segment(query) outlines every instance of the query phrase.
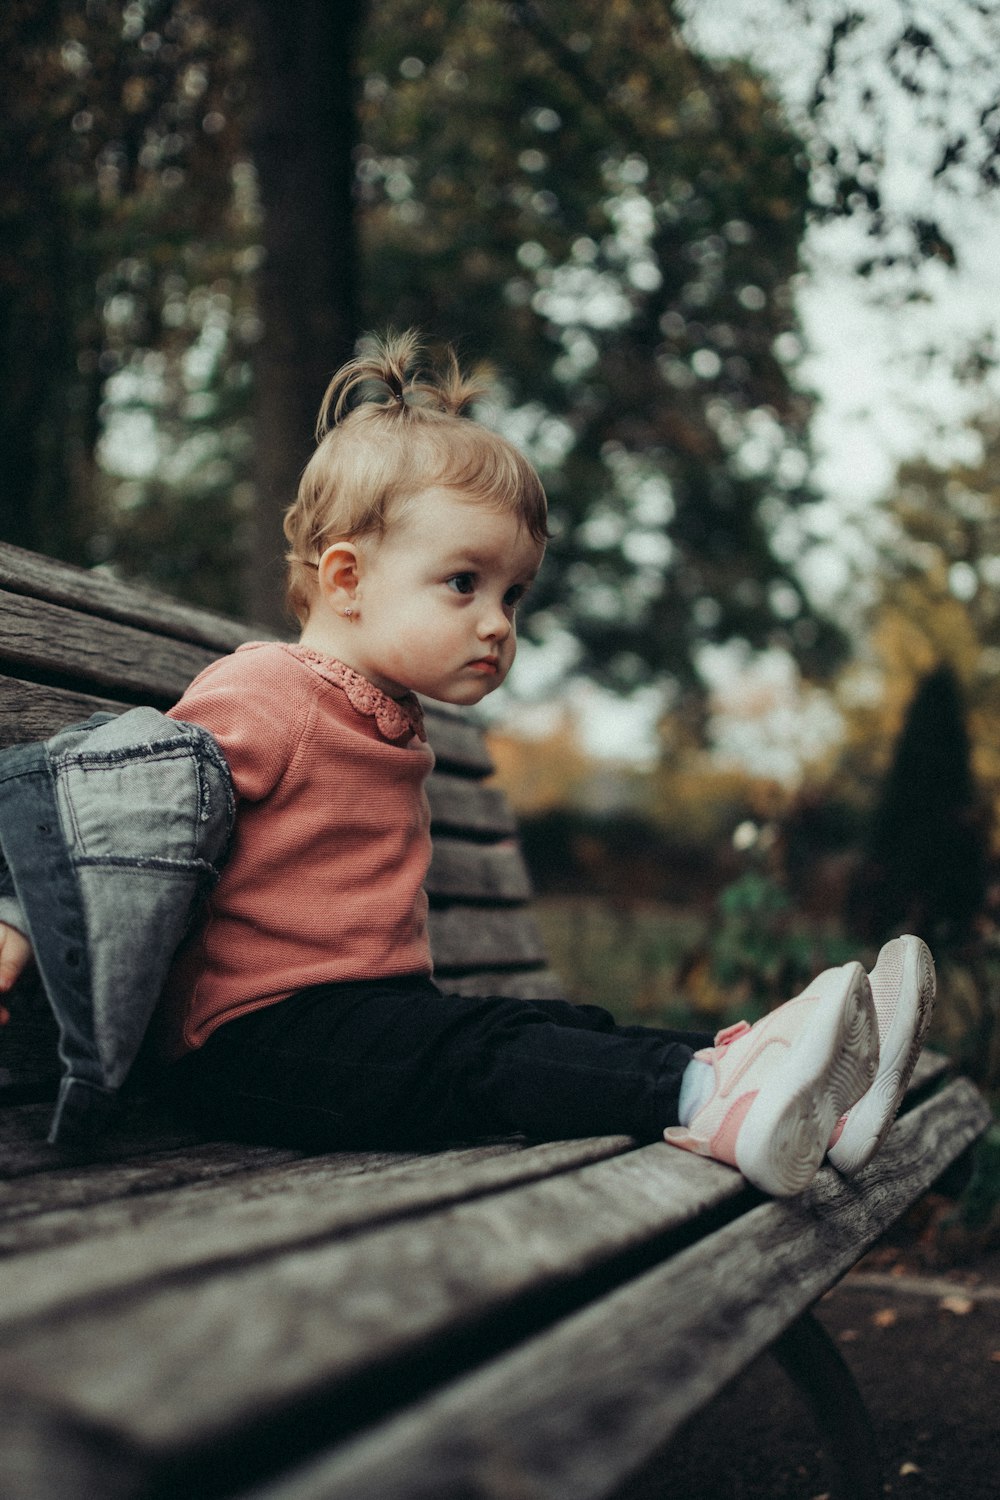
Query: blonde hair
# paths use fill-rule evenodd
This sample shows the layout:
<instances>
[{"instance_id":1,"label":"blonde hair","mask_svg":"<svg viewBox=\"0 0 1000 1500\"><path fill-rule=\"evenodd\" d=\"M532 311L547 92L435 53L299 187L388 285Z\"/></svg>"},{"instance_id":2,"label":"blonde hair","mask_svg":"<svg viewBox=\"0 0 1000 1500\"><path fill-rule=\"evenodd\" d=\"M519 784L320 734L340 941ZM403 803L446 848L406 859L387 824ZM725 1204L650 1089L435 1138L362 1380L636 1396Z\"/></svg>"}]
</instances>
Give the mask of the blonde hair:
<instances>
[{"instance_id":1,"label":"blonde hair","mask_svg":"<svg viewBox=\"0 0 1000 1500\"><path fill-rule=\"evenodd\" d=\"M323 551L334 541L374 536L380 540L412 499L430 488L454 489L469 498L517 516L533 538L541 543L548 537L544 488L532 465L508 440L462 414L487 390L483 371L464 377L453 350L448 349L443 370L424 373L416 367L422 351L418 335L412 330L369 339L359 356L345 364L331 379L321 403L316 427L317 447L301 476L297 498L285 514L284 531L289 544L287 604L303 624L308 617L315 589L315 568Z\"/></svg>"}]
</instances>

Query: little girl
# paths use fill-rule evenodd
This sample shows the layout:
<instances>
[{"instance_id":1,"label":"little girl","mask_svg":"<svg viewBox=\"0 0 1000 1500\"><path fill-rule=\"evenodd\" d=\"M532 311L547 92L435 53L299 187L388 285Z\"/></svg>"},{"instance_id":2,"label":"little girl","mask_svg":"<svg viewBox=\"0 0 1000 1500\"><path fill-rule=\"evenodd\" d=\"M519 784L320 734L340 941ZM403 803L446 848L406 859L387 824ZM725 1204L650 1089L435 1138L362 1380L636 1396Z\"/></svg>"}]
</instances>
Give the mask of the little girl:
<instances>
[{"instance_id":1,"label":"little girl","mask_svg":"<svg viewBox=\"0 0 1000 1500\"><path fill-rule=\"evenodd\" d=\"M450 704L475 705L504 681L515 656L515 615L542 562L547 531L545 493L531 465L509 442L462 414L480 391L463 378L453 357L442 376L415 378L417 340L410 334L388 338L335 374L321 404L316 448L286 519L290 602L303 627L297 644L249 644L203 671L170 714L210 731L229 765L238 802L233 846L202 920L175 960L162 1005L164 1042L179 1093L211 1128L246 1138L318 1148L403 1148L515 1133L544 1138L622 1133L671 1143L731 1163L766 1193L789 1195L807 1186L826 1153L841 1170L854 1173L870 1159L892 1122L927 1027L934 987L931 957L916 937L887 944L870 978L856 962L822 973L805 992L749 1028L743 1022L717 1036L618 1025L603 1009L560 1002L449 996L432 981L423 884L431 852L425 781L433 763L416 694Z\"/></svg>"}]
</instances>

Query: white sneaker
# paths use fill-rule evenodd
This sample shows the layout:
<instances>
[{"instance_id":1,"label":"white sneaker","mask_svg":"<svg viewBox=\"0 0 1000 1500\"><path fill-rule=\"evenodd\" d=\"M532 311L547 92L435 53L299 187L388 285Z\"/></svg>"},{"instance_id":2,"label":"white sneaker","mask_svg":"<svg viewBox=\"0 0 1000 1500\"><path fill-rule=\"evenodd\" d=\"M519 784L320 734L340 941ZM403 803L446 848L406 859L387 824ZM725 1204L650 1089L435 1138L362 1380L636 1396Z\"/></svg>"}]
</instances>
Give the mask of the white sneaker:
<instances>
[{"instance_id":1,"label":"white sneaker","mask_svg":"<svg viewBox=\"0 0 1000 1500\"><path fill-rule=\"evenodd\" d=\"M828 1151L829 1160L843 1175L854 1175L867 1165L888 1134L907 1087L930 1023L936 987L934 963L928 947L919 938L907 935L893 940L883 946L869 978L879 1027L879 1067L871 1087L836 1126Z\"/></svg>"},{"instance_id":2,"label":"white sneaker","mask_svg":"<svg viewBox=\"0 0 1000 1500\"><path fill-rule=\"evenodd\" d=\"M700 1050L694 1057L710 1065L715 1075L705 1102L696 1108L688 1126L669 1127L664 1133L668 1143L736 1166L753 1185L774 1196L789 1196L807 1187L821 1163L836 1122L872 1084L878 1064L878 1026L868 979L861 964L853 963L823 972L803 993L750 1026L743 1021L718 1033L713 1047Z\"/></svg>"}]
</instances>

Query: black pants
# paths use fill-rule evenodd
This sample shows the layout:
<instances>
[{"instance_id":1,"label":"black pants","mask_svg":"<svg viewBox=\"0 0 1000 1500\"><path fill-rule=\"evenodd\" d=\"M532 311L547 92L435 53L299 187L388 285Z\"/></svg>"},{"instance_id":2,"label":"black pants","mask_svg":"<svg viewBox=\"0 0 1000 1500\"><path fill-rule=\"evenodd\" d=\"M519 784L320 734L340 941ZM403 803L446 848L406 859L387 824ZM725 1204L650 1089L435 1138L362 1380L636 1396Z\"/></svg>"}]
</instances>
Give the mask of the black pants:
<instances>
[{"instance_id":1,"label":"black pants","mask_svg":"<svg viewBox=\"0 0 1000 1500\"><path fill-rule=\"evenodd\" d=\"M423 978L316 986L219 1027L203 1046L170 1069L180 1098L205 1126L244 1139L316 1149L405 1149L515 1133L545 1139L621 1133L652 1140L677 1119L679 1082L693 1051L713 1040L709 1034L620 1026L602 1009L563 1002L450 996Z\"/></svg>"}]
</instances>

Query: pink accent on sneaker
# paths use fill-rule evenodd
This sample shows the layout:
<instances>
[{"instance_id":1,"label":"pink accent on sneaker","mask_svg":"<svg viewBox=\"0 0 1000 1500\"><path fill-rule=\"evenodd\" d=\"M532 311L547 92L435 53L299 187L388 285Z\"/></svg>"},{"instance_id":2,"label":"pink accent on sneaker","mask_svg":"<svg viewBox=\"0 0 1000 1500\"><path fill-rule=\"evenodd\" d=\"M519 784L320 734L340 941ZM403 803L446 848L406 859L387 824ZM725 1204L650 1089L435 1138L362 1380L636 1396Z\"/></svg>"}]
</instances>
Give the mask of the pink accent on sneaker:
<instances>
[{"instance_id":1,"label":"pink accent on sneaker","mask_svg":"<svg viewBox=\"0 0 1000 1500\"><path fill-rule=\"evenodd\" d=\"M750 1108L758 1096L756 1091L743 1093L726 1114L720 1127L711 1140L709 1153L714 1159L737 1166L736 1148L739 1131Z\"/></svg>"},{"instance_id":2,"label":"pink accent on sneaker","mask_svg":"<svg viewBox=\"0 0 1000 1500\"><path fill-rule=\"evenodd\" d=\"M804 994L786 1003L751 1027L743 1021L720 1032L713 1047L700 1050L695 1056L711 1065L715 1084L687 1127L669 1127L664 1134L670 1144L735 1165L756 1186L777 1197L796 1193L809 1184L820 1163L837 1119L860 1097L874 1076L877 1064L877 1023L867 977L858 963L822 973Z\"/></svg>"},{"instance_id":3,"label":"pink accent on sneaker","mask_svg":"<svg viewBox=\"0 0 1000 1500\"><path fill-rule=\"evenodd\" d=\"M724 1047L741 1036L746 1034L752 1029L749 1023L742 1019L721 1030L714 1037L714 1047ZM709 1052L713 1049L702 1049L702 1053ZM694 1055L703 1055L699 1053Z\"/></svg>"},{"instance_id":4,"label":"pink accent on sneaker","mask_svg":"<svg viewBox=\"0 0 1000 1500\"><path fill-rule=\"evenodd\" d=\"M829 1160L843 1175L854 1175L866 1166L886 1138L904 1095L925 1038L932 1015L936 984L933 960L928 947L916 936L906 935L885 944L869 977L879 1028L879 1066L874 1081L858 1103L838 1122L828 1145Z\"/></svg>"}]
</instances>

